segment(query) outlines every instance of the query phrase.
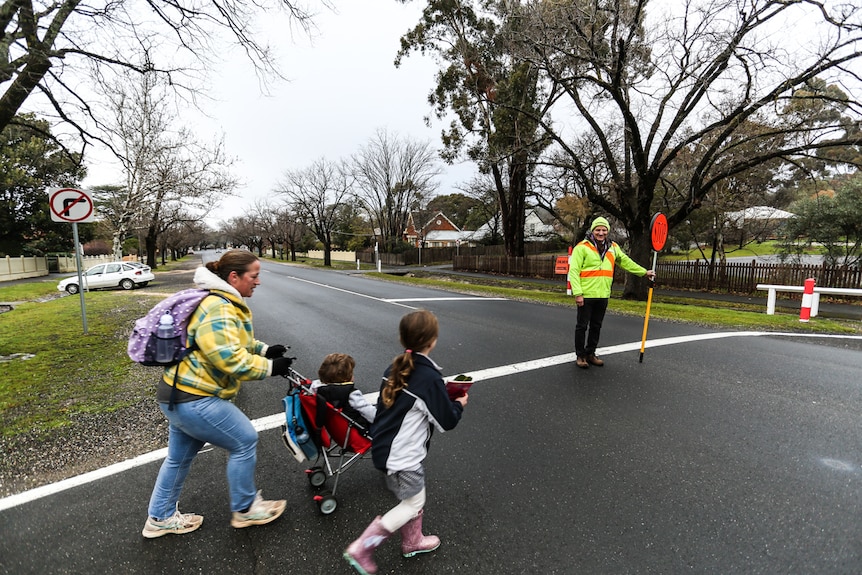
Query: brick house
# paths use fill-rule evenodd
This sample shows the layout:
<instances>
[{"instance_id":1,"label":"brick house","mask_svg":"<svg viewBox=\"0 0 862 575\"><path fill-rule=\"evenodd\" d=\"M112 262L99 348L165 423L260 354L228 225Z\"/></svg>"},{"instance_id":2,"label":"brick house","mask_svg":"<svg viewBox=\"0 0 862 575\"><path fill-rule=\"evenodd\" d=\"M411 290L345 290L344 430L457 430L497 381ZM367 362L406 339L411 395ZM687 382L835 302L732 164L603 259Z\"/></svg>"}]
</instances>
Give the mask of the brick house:
<instances>
[{"instance_id":1,"label":"brick house","mask_svg":"<svg viewBox=\"0 0 862 575\"><path fill-rule=\"evenodd\" d=\"M406 227L403 236L403 240L418 248L422 241L422 247L455 247L462 234L460 229L447 217L441 212L434 213L430 212L415 211L409 213ZM415 222L421 222L418 228Z\"/></svg>"}]
</instances>

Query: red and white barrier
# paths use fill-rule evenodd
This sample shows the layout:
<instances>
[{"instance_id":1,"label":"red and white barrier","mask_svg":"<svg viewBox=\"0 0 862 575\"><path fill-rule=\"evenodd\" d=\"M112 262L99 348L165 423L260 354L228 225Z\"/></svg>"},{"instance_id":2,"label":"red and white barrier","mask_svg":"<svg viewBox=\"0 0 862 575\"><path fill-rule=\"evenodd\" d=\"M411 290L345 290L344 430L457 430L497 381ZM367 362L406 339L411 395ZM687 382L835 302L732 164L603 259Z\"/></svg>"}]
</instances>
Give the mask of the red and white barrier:
<instances>
[{"instance_id":1,"label":"red and white barrier","mask_svg":"<svg viewBox=\"0 0 862 575\"><path fill-rule=\"evenodd\" d=\"M815 278L808 278L805 280L800 315L800 322L808 322L811 316L811 309L814 297Z\"/></svg>"}]
</instances>

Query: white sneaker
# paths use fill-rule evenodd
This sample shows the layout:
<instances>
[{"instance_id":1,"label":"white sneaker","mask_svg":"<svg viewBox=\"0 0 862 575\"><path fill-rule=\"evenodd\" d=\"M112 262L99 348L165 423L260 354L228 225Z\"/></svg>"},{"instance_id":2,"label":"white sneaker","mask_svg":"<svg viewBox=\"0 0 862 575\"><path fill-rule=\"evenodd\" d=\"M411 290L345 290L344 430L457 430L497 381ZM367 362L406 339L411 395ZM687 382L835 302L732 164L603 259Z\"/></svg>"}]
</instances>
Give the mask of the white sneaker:
<instances>
[{"instance_id":1,"label":"white sneaker","mask_svg":"<svg viewBox=\"0 0 862 575\"><path fill-rule=\"evenodd\" d=\"M203 521L203 517L192 513L182 514L177 507L174 514L170 517L162 521L157 521L150 517L148 518L142 531L143 538L155 538L170 534L184 534L195 530L199 528Z\"/></svg>"},{"instance_id":2,"label":"white sneaker","mask_svg":"<svg viewBox=\"0 0 862 575\"><path fill-rule=\"evenodd\" d=\"M266 524L280 517L286 507L286 500L275 500L271 501L263 499L261 491L258 491L254 501L246 513L236 512L232 513L231 525L235 528L242 528L254 525L261 525Z\"/></svg>"}]
</instances>

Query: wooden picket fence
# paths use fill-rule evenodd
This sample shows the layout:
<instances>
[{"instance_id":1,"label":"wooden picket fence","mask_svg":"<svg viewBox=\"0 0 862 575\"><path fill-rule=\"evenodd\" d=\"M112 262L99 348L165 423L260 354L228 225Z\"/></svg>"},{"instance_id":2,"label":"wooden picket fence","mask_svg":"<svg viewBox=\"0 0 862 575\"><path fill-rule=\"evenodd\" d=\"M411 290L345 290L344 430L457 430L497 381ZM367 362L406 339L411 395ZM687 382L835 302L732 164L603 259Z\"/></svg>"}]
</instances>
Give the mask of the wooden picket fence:
<instances>
[{"instance_id":1,"label":"wooden picket fence","mask_svg":"<svg viewBox=\"0 0 862 575\"><path fill-rule=\"evenodd\" d=\"M656 270L660 286L669 289L701 290L748 294L757 293L756 284L803 285L806 278L814 277L819 287L862 289L862 269L855 267L805 264L801 265L760 263L753 260L749 263L739 262L709 264L701 261L679 262L658 262ZM564 284L567 276L555 273L555 263L558 255L529 256L524 258L513 258L501 255L462 255L453 257L453 270L550 279L555 279ZM623 282L625 272L618 267L615 274L615 281Z\"/></svg>"}]
</instances>

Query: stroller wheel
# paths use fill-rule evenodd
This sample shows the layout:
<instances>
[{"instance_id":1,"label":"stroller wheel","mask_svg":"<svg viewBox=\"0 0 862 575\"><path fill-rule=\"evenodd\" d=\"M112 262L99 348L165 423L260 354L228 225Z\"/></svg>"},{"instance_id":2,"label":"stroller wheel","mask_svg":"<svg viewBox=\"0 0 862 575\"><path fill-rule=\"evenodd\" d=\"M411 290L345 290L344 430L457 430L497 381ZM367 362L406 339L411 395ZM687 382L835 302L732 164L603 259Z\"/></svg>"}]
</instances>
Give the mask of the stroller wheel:
<instances>
[{"instance_id":1,"label":"stroller wheel","mask_svg":"<svg viewBox=\"0 0 862 575\"><path fill-rule=\"evenodd\" d=\"M326 491L315 497L315 501L317 501L320 512L324 515L328 515L334 512L337 506L337 500L330 492Z\"/></svg>"},{"instance_id":2,"label":"stroller wheel","mask_svg":"<svg viewBox=\"0 0 862 575\"><path fill-rule=\"evenodd\" d=\"M309 483L312 487L317 489L323 487L327 479L326 474L321 467L314 467L308 470L307 469Z\"/></svg>"}]
</instances>

